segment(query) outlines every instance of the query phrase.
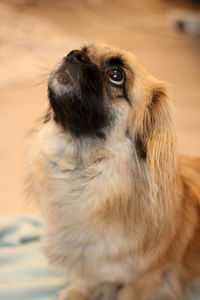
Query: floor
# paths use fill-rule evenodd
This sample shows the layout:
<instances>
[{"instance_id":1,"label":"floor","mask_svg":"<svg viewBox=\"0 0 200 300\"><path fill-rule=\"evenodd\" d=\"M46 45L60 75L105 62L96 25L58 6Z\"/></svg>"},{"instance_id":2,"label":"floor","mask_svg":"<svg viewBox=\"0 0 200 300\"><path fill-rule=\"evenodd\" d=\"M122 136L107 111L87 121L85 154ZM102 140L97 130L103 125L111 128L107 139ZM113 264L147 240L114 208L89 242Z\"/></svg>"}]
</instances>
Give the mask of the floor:
<instances>
[{"instance_id":1,"label":"floor","mask_svg":"<svg viewBox=\"0 0 200 300\"><path fill-rule=\"evenodd\" d=\"M199 137L200 121L200 39L183 35L175 31L171 24L171 20L176 11L188 6L173 5L173 1L161 0L106 0L78 0L74 1L66 0L51 1L43 0L6 0L0 2L0 91L1 95L0 104L0 134L1 138L0 155L1 174L0 179L0 215L21 214L33 214L38 212L37 205L25 197L23 180L26 168L25 164L27 135L34 122L43 111L47 102L46 89L49 72L56 62L71 49L76 48L90 41L106 42L133 51L149 71L158 78L168 83L170 95L174 102L179 152L195 156L200 154L200 141Z\"/></svg>"}]
</instances>

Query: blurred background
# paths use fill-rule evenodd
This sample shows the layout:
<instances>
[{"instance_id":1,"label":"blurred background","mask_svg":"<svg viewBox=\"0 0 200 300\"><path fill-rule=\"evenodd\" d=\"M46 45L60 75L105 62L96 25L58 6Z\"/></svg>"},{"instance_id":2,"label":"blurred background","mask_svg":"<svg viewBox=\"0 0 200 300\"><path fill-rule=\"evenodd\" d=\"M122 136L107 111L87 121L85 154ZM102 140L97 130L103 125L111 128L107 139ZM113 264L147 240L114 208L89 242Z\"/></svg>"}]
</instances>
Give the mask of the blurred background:
<instances>
[{"instance_id":1,"label":"blurred background","mask_svg":"<svg viewBox=\"0 0 200 300\"><path fill-rule=\"evenodd\" d=\"M9 0L0 2L0 133L0 215L23 214L34 214L38 212L37 205L27 200L23 190L24 162L26 153L25 148L28 131L33 127L35 121L43 112L47 104L47 82L50 71L57 61L72 49L77 48L91 41L108 43L134 52L145 67L156 77L168 83L170 96L173 99L178 140L178 148L179 152L195 156L200 155L200 141L199 137L200 123L200 40L198 30L193 30L192 24L187 30L183 19L195 15L196 21L200 23L198 13L200 13L199 1L135 0L33 0Z\"/></svg>"}]
</instances>

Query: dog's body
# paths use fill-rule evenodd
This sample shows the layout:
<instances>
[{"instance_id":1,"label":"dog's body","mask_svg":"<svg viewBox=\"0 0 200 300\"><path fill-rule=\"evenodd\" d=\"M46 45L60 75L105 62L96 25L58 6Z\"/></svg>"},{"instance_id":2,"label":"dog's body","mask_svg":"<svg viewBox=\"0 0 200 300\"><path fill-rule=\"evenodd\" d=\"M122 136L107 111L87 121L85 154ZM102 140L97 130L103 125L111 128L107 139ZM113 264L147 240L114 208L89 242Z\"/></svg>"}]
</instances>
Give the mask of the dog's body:
<instances>
[{"instance_id":1,"label":"dog's body","mask_svg":"<svg viewBox=\"0 0 200 300\"><path fill-rule=\"evenodd\" d=\"M44 244L45 251L50 261L64 270L77 285L73 285L61 294L60 299L72 300L93 299L103 293L111 297L116 294L119 300L148 299L182 299L186 292L184 288L193 280L200 276L200 174L200 160L182 157L177 162L174 132L164 85L147 73L130 53L106 46L89 46L82 51L75 51L59 64L52 73L49 83L49 95L51 107L43 122L34 130L30 161L30 175L31 189L40 202L45 221Z\"/></svg>"}]
</instances>

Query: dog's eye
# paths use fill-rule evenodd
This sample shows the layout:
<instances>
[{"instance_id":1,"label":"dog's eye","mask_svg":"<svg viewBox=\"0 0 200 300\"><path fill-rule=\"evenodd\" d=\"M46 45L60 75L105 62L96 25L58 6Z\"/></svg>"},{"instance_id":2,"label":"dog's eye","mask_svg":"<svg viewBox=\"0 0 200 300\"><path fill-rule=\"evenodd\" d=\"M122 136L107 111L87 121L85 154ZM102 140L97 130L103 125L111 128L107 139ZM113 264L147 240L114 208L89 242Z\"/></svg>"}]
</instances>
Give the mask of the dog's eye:
<instances>
[{"instance_id":1,"label":"dog's eye","mask_svg":"<svg viewBox=\"0 0 200 300\"><path fill-rule=\"evenodd\" d=\"M114 85L118 85L119 86L123 84L124 82L125 77L124 73L120 68L115 66L116 67L111 67L106 70L106 75L110 82L114 84Z\"/></svg>"}]
</instances>

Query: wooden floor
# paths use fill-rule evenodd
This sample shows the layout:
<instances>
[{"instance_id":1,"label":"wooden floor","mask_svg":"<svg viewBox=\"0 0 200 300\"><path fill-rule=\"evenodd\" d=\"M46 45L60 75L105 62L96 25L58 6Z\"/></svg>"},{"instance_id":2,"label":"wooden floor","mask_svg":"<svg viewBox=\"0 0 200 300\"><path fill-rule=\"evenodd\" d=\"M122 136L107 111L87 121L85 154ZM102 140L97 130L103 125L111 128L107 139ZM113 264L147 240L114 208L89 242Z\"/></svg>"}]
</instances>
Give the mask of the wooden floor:
<instances>
[{"instance_id":1,"label":"wooden floor","mask_svg":"<svg viewBox=\"0 0 200 300\"><path fill-rule=\"evenodd\" d=\"M0 157L1 172L0 177L0 215L5 215L19 213L31 214L37 212L36 204L26 199L23 190L24 163L26 135L36 119L44 109L47 102L46 93L46 84L50 70L59 59L70 50L90 41L106 42L132 51L138 56L140 60L153 75L169 84L170 94L173 100L175 108L175 116L180 152L195 156L200 154L200 140L199 136L200 126L200 40L179 34L171 26L171 17L179 7L175 7L170 1L152 0L110 0L44 1L32 1L0 1L0 79L0 132L1 136Z\"/></svg>"}]
</instances>

